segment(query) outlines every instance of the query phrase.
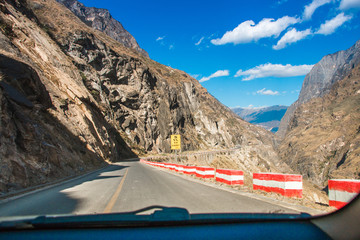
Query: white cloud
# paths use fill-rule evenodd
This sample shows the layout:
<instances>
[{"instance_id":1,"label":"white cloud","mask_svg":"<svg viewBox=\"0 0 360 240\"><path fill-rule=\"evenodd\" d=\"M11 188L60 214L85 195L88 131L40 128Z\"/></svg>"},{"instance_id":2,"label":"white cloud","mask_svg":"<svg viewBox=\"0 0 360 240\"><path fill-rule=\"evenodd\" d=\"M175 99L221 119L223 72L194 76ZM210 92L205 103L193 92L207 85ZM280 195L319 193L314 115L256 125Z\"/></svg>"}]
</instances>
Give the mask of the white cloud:
<instances>
[{"instance_id":1,"label":"white cloud","mask_svg":"<svg viewBox=\"0 0 360 240\"><path fill-rule=\"evenodd\" d=\"M288 45L295 42L299 41L312 34L311 30L309 29L307 29L303 31L298 31L294 28L293 28L286 33L284 35L277 43L277 44L273 46L274 51L275 50L278 50L284 48Z\"/></svg>"},{"instance_id":2,"label":"white cloud","mask_svg":"<svg viewBox=\"0 0 360 240\"><path fill-rule=\"evenodd\" d=\"M247 43L258 40L262 38L273 37L278 37L281 32L285 30L289 26L299 22L300 20L297 18L285 16L276 20L268 18L262 19L257 25L251 20L246 21L239 24L236 28L231 31L227 31L221 38L211 40L211 43L215 45L221 45L229 43L238 44L243 43Z\"/></svg>"},{"instance_id":3,"label":"white cloud","mask_svg":"<svg viewBox=\"0 0 360 240\"><path fill-rule=\"evenodd\" d=\"M269 107L267 106L259 106L257 107L251 104L245 107L240 106L230 107L230 109L234 109L238 108L247 109L253 110L254 109L261 109Z\"/></svg>"},{"instance_id":4,"label":"white cloud","mask_svg":"<svg viewBox=\"0 0 360 240\"><path fill-rule=\"evenodd\" d=\"M288 64L284 65L280 64L276 64L266 63L268 64L263 64L250 69L245 71L240 70L236 73L235 77L245 76L246 77L241 80L243 81L247 81L252 80L257 78L272 77L289 77L306 75L311 69L314 65L301 65L295 66Z\"/></svg>"},{"instance_id":5,"label":"white cloud","mask_svg":"<svg viewBox=\"0 0 360 240\"><path fill-rule=\"evenodd\" d=\"M269 106L263 106L255 107L254 105L250 104L249 106L245 107L242 108L247 109L262 109L267 107Z\"/></svg>"},{"instance_id":6,"label":"white cloud","mask_svg":"<svg viewBox=\"0 0 360 240\"><path fill-rule=\"evenodd\" d=\"M267 91L266 88L264 88L262 89L257 91L256 93L260 95L270 95L274 96L275 95L279 95L279 92L277 91L273 91L269 89Z\"/></svg>"},{"instance_id":7,"label":"white cloud","mask_svg":"<svg viewBox=\"0 0 360 240\"><path fill-rule=\"evenodd\" d=\"M164 39L166 37L164 36L160 37L159 36L156 40L156 41L160 41Z\"/></svg>"},{"instance_id":8,"label":"white cloud","mask_svg":"<svg viewBox=\"0 0 360 240\"><path fill-rule=\"evenodd\" d=\"M201 44L201 43L204 39L204 37L200 37L202 38L196 43L194 44L197 46Z\"/></svg>"},{"instance_id":9,"label":"white cloud","mask_svg":"<svg viewBox=\"0 0 360 240\"><path fill-rule=\"evenodd\" d=\"M330 20L328 20L323 24L321 24L320 29L315 33L319 34L328 35L334 33L337 28L347 21L348 21L353 17L351 16L344 15L344 13L341 13L337 15L337 16Z\"/></svg>"},{"instance_id":10,"label":"white cloud","mask_svg":"<svg viewBox=\"0 0 360 240\"><path fill-rule=\"evenodd\" d=\"M199 75L201 74L189 74L191 77L196 79L201 76Z\"/></svg>"},{"instance_id":11,"label":"white cloud","mask_svg":"<svg viewBox=\"0 0 360 240\"><path fill-rule=\"evenodd\" d=\"M208 77L204 77L199 80L199 82L202 82L207 81L211 79L216 77L229 76L229 71L227 70L219 70L209 76Z\"/></svg>"},{"instance_id":12,"label":"white cloud","mask_svg":"<svg viewBox=\"0 0 360 240\"><path fill-rule=\"evenodd\" d=\"M360 8L360 0L342 0L339 7L342 10L344 10L352 8Z\"/></svg>"},{"instance_id":13,"label":"white cloud","mask_svg":"<svg viewBox=\"0 0 360 240\"><path fill-rule=\"evenodd\" d=\"M314 0L308 5L306 5L303 14L303 19L308 20L311 18L316 9L328 3L332 2L332 0Z\"/></svg>"},{"instance_id":14,"label":"white cloud","mask_svg":"<svg viewBox=\"0 0 360 240\"><path fill-rule=\"evenodd\" d=\"M159 36L156 40L157 43L158 41L160 45L165 47L169 49L169 50L173 50L175 47L175 45L173 44L169 44L168 41L164 40L166 37L167 36Z\"/></svg>"},{"instance_id":15,"label":"white cloud","mask_svg":"<svg viewBox=\"0 0 360 240\"><path fill-rule=\"evenodd\" d=\"M275 4L280 5L281 5L289 1L287 0L280 0Z\"/></svg>"}]
</instances>

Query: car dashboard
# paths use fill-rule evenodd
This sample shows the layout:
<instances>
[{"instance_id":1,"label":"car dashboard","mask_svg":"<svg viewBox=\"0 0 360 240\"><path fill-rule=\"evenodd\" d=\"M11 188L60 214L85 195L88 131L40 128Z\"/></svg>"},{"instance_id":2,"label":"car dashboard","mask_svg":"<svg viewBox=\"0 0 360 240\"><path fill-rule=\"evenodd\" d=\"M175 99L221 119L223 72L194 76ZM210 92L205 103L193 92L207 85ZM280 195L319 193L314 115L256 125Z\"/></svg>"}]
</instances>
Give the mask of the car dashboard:
<instances>
[{"instance_id":1,"label":"car dashboard","mask_svg":"<svg viewBox=\"0 0 360 240\"><path fill-rule=\"evenodd\" d=\"M327 215L313 217L307 214L258 214L236 213L206 214L189 214L187 210L182 208L172 208L160 206L151 206L134 212L93 215L51 216L31 216L23 218L16 217L1 219L0 230L0 239L104 239L197 239L319 239L360 239L360 230L357 225L360 215L360 200L359 195L349 204L337 211ZM150 214L141 214L147 211L154 211Z\"/></svg>"}]
</instances>

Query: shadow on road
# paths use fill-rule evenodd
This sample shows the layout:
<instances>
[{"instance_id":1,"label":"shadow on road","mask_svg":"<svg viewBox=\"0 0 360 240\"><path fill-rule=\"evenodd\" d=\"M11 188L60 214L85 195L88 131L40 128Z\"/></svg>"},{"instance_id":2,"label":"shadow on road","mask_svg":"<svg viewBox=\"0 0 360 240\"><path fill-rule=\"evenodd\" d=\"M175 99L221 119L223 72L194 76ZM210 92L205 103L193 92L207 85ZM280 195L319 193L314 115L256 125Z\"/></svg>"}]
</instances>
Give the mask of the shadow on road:
<instances>
[{"instance_id":1,"label":"shadow on road","mask_svg":"<svg viewBox=\"0 0 360 240\"><path fill-rule=\"evenodd\" d=\"M109 176L100 176L93 180L100 180L104 179L117 178L123 177L123 175L113 175Z\"/></svg>"},{"instance_id":2,"label":"shadow on road","mask_svg":"<svg viewBox=\"0 0 360 240\"><path fill-rule=\"evenodd\" d=\"M0 204L0 216L15 216L38 215L67 214L74 213L78 208L84 204L84 199L72 197L69 192L63 192L65 190L76 187L87 182L110 179L123 177L123 172L117 176L114 172L121 170L130 166L122 166L113 164L115 165L110 165L105 168L75 179L70 180L44 189L34 191L17 197L13 200L9 199ZM111 173L111 175L106 175L107 173Z\"/></svg>"},{"instance_id":3,"label":"shadow on road","mask_svg":"<svg viewBox=\"0 0 360 240\"><path fill-rule=\"evenodd\" d=\"M133 158L129 159L118 161L118 163L134 162L139 162L140 160L140 158Z\"/></svg>"}]
</instances>

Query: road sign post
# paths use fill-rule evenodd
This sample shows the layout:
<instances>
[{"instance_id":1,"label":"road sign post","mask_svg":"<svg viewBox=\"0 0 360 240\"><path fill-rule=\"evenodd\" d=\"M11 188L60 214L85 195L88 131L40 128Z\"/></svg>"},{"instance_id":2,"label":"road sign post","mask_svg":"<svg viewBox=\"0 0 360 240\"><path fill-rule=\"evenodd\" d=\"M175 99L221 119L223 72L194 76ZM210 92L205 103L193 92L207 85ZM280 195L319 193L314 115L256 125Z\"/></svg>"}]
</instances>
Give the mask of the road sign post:
<instances>
[{"instance_id":1,"label":"road sign post","mask_svg":"<svg viewBox=\"0 0 360 240\"><path fill-rule=\"evenodd\" d=\"M177 154L178 150L181 150L181 136L179 135L171 135L171 150L175 150L176 162L178 162L178 159Z\"/></svg>"},{"instance_id":2,"label":"road sign post","mask_svg":"<svg viewBox=\"0 0 360 240\"><path fill-rule=\"evenodd\" d=\"M180 135L171 135L171 150L180 150L181 148L181 139Z\"/></svg>"}]
</instances>

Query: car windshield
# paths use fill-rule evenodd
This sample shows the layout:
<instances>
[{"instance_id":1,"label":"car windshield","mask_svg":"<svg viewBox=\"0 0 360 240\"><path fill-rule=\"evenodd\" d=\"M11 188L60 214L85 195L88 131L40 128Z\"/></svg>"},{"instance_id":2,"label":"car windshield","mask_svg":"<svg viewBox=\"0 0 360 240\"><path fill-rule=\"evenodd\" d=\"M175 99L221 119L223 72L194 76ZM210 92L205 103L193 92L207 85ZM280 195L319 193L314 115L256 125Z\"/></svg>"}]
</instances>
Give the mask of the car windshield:
<instances>
[{"instance_id":1,"label":"car windshield","mask_svg":"<svg viewBox=\"0 0 360 240\"><path fill-rule=\"evenodd\" d=\"M117 220L132 220L135 215L140 219L189 220L189 213L199 219L214 218L229 219L243 217L300 217L326 214L341 208L360 192L360 60L359 1L278 0L232 1L168 1L16 0L0 1L0 218L6 217L45 216L106 215L105 221L114 221L112 213L123 213Z\"/></svg>"}]
</instances>

